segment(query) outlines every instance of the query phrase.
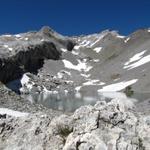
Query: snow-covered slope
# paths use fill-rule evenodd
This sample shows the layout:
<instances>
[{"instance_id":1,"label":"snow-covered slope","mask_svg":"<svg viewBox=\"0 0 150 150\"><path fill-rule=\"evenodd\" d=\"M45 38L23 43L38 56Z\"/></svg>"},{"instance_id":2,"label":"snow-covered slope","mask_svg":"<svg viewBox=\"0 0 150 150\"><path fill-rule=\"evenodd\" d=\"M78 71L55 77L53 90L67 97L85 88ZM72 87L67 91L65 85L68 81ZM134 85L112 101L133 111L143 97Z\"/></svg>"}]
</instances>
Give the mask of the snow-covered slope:
<instances>
[{"instance_id":1,"label":"snow-covered slope","mask_svg":"<svg viewBox=\"0 0 150 150\"><path fill-rule=\"evenodd\" d=\"M139 92L149 92L150 88L150 79L149 75L150 71L150 34L149 30L145 29L143 30L139 30L132 34L126 37L120 36L117 32L113 31L106 31L96 34L72 38L76 43L73 50L69 52L63 52L62 56L62 60L56 61L46 60L41 73L53 75L57 78L63 79L74 83L74 88L79 91L80 90L84 91L86 90L93 89L99 92L102 91L119 91L124 90L127 86L131 86L134 91Z\"/></svg>"},{"instance_id":2,"label":"snow-covered slope","mask_svg":"<svg viewBox=\"0 0 150 150\"><path fill-rule=\"evenodd\" d=\"M67 97L69 92L75 92L75 94L78 98L83 99L83 95L86 95L86 101L91 101L91 96L95 95L98 96L105 92L116 92L123 91L128 87L130 87L131 92L138 93L149 93L150 89L150 38L150 33L149 29L142 29L135 32L128 36L121 36L115 31L111 31L107 30L100 33L96 33L91 35L86 35L75 37L65 37L61 35L49 28L44 28L38 32L31 32L14 35L4 35L0 37L0 68L2 68L0 74L4 80L7 76L7 80L15 79L19 77L21 89L20 90L21 93L42 93L38 98L36 96L36 101L41 101L41 99L47 99L50 93L58 96L59 92ZM16 85L12 82L11 82L11 88ZM43 95L43 91L48 94ZM147 95L143 99L149 98ZM84 93L80 95L79 92ZM9 68L10 72L7 71Z\"/></svg>"}]
</instances>

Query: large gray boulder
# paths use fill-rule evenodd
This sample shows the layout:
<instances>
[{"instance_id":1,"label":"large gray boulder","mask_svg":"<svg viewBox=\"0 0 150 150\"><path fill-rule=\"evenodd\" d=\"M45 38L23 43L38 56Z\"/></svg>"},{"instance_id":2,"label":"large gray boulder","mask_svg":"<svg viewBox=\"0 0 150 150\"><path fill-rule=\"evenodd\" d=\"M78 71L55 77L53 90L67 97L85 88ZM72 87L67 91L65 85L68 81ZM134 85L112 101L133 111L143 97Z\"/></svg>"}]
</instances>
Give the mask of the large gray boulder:
<instances>
[{"instance_id":1,"label":"large gray boulder","mask_svg":"<svg viewBox=\"0 0 150 150\"><path fill-rule=\"evenodd\" d=\"M17 117L8 116L8 115L1 117L0 122L0 149L5 150L31 150L29 149L36 150L55 150L53 149L60 150L60 149L67 150L87 150L91 149L96 150L110 150L108 149L117 150L144 150L149 149L150 145L150 137L148 133L150 132L150 116L143 116L139 113L133 111L129 111L127 105L123 104L119 99L115 99L108 103L104 102L99 102L94 106L84 106L76 110L73 115L62 115L58 117L51 118L51 116L43 113L30 114L27 116L15 118Z\"/></svg>"}]
</instances>

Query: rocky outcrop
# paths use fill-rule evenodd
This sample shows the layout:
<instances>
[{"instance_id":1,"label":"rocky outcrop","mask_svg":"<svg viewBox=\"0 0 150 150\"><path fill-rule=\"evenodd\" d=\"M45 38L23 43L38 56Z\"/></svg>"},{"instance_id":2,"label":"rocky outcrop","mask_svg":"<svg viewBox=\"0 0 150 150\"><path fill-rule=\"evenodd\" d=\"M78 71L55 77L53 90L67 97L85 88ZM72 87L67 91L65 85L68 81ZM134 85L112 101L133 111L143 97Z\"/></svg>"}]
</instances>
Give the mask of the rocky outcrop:
<instances>
[{"instance_id":1,"label":"rocky outcrop","mask_svg":"<svg viewBox=\"0 0 150 150\"><path fill-rule=\"evenodd\" d=\"M27 47L23 48L26 50L24 51L18 51L18 53L13 56L5 58L1 58L2 65L0 67L0 79L1 81L6 83L7 82L20 77L24 72L30 72L35 73L38 69L42 67L44 59L59 59L61 54L56 48L54 44L50 42L42 42L41 44L37 45L31 45ZM7 73L8 71L9 69L9 73Z\"/></svg>"},{"instance_id":2,"label":"rocky outcrop","mask_svg":"<svg viewBox=\"0 0 150 150\"><path fill-rule=\"evenodd\" d=\"M71 150L69 149L84 150L90 149L97 150L127 150L144 150L149 149L150 137L148 133L150 132L150 118L147 116L143 116L138 113L129 111L128 106L124 104L119 99L115 99L108 103L104 102L99 102L94 106L84 106L76 110L74 114L70 116L66 115L62 115L53 119L49 116L42 113L38 113L29 115L24 117L17 118L8 116L2 116L0 120L0 149L8 150L12 149L19 150L21 149L26 150L32 149L33 150L52 150L56 149Z\"/></svg>"},{"instance_id":3,"label":"rocky outcrop","mask_svg":"<svg viewBox=\"0 0 150 150\"><path fill-rule=\"evenodd\" d=\"M69 50L70 51L74 48L74 44L72 41L65 37L59 35L54 32L55 31L52 32L50 28L46 27L44 27L38 32L29 33L31 32L25 34L13 35L1 36L0 39L0 81L4 82L5 83L20 77L24 72L28 72L37 73L38 69L42 67L45 59L51 59L56 60L60 59L61 55L61 49L59 48L63 47Z\"/></svg>"},{"instance_id":4,"label":"rocky outcrop","mask_svg":"<svg viewBox=\"0 0 150 150\"><path fill-rule=\"evenodd\" d=\"M48 114L52 117L60 115L62 112L50 109L47 108L42 105L33 103L32 102L25 99L19 95L14 92L13 92L5 86L0 82L0 108L6 108L11 109L17 111L22 111L30 113L42 112L46 114Z\"/></svg>"}]
</instances>

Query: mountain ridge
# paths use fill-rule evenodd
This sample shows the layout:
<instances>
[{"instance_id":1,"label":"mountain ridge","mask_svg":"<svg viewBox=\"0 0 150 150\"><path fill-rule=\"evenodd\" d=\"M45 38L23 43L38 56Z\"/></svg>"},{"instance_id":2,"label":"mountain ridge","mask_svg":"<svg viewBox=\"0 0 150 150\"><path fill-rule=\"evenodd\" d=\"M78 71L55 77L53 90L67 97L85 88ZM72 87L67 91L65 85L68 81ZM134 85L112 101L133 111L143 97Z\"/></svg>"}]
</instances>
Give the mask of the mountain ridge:
<instances>
[{"instance_id":1,"label":"mountain ridge","mask_svg":"<svg viewBox=\"0 0 150 150\"><path fill-rule=\"evenodd\" d=\"M52 29L48 27L44 27L38 32L30 32L14 35L8 35L0 36L1 52L0 56L1 58L0 62L1 66L1 72L4 68L4 73L1 73L1 76L6 72L3 65L5 60L12 57L12 58L14 63L15 58L18 64L14 65L20 68L23 76L24 72L31 72L33 66L37 64L41 62L42 68L37 68L37 74L39 69L43 71L42 72L54 75L59 74L59 70L69 70L73 72L73 77L70 76L68 80L72 81L74 77L82 80L87 81L91 79L82 76L87 76L92 72L91 76L93 76L91 80L100 80L100 75L101 77L102 83L110 82L110 78L117 74L119 79L121 72L122 72L124 76L125 71L126 71L133 76L134 72L133 70L138 70L132 68L143 68L142 65L136 64L136 61L139 60L139 63L143 63L144 66L148 64L149 43L150 33L149 29L141 29L136 31L132 34L128 36L122 36L117 33L119 32L106 30L96 34L74 37L69 37L63 36L58 33ZM111 69L115 67L117 72L106 70L106 66ZM54 61L52 60L55 53L59 61ZM34 53L27 56L29 51L31 51L35 49L36 54ZM51 69L52 65L50 64L55 64L59 69ZM101 70L100 65L104 71L105 69L104 73L97 72L97 70ZM110 77L106 79L106 74L110 74ZM141 91L141 89L136 89L135 87L134 91ZM22 50L23 54L17 56ZM28 64L30 69L25 69ZM132 80L128 76L126 80ZM82 81L78 84L84 84L84 82ZM84 74L80 76L74 74ZM76 80L74 84L79 83ZM144 57L141 55L148 54ZM13 72L15 73L16 67ZM14 55L15 57L14 59L12 56ZM23 71L21 68L23 66ZM1 77L1 82L3 80ZM146 86L145 90L148 88ZM52 55L49 57L48 55ZM20 60L24 60L23 62ZM44 67L48 69L44 69ZM103 74L105 74L104 78ZM132 60L129 59L136 59Z\"/></svg>"}]
</instances>

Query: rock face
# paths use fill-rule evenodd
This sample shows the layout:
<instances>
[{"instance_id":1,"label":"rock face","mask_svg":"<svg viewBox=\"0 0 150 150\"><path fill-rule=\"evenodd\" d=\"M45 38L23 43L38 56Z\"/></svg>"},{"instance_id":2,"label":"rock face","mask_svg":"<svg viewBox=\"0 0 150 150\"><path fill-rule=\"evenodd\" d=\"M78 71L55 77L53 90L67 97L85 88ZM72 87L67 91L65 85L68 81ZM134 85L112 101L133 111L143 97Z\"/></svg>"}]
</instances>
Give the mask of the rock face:
<instances>
[{"instance_id":1,"label":"rock face","mask_svg":"<svg viewBox=\"0 0 150 150\"><path fill-rule=\"evenodd\" d=\"M77 150L87 150L91 149L96 150L110 150L108 149L117 150L149 150L150 137L148 133L150 132L150 120L149 116L143 116L134 112L129 111L127 106L125 106L119 99L115 99L108 103L103 101L98 103L94 106L84 106L76 110L74 114L70 116L66 115L62 115L58 117L52 118L49 114L49 116L42 113L31 114L27 116L17 118L6 115L1 117L0 122L0 149L5 150L13 150L11 149L20 150L30 150L28 149L37 150L51 150L58 149L68 150L72 149Z\"/></svg>"},{"instance_id":2,"label":"rock face","mask_svg":"<svg viewBox=\"0 0 150 150\"><path fill-rule=\"evenodd\" d=\"M12 80L19 78L23 73L28 72L37 73L38 69L39 69L43 66L45 58L46 59L51 59L56 60L60 59L61 55L61 50L59 48L64 47L70 51L72 50L74 45L72 41L67 39L67 38L60 36L57 33L57 38L54 31L53 33L50 28L46 27L44 27L38 32L32 32L23 34L13 35L5 35L0 37L0 81L4 82L5 83Z\"/></svg>"}]
</instances>

